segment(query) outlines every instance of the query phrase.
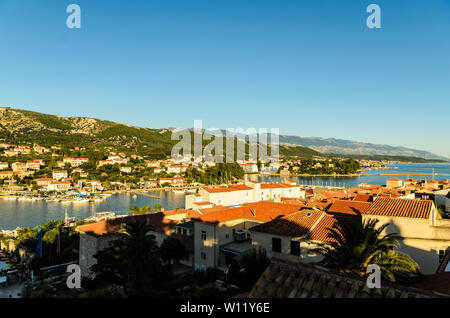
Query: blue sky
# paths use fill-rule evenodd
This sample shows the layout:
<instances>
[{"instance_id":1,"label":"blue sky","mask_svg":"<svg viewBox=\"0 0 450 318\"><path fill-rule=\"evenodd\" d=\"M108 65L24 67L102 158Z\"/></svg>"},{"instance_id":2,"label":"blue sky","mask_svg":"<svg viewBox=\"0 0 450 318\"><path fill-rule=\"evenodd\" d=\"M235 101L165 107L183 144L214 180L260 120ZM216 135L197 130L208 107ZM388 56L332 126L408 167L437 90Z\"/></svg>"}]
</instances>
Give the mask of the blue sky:
<instances>
[{"instance_id":1,"label":"blue sky","mask_svg":"<svg viewBox=\"0 0 450 318\"><path fill-rule=\"evenodd\" d=\"M120 1L86 0L0 0L0 105L21 108L66 116L85 116L111 120L144 127L192 127L195 119L202 119L205 127L280 128L280 133L305 136L330 137L424 149L450 158L450 35L450 0L412 1L375 1L201 0ZM66 8L71 2L81 6L82 29L77 30L66 28ZM366 6L376 2L381 8L381 29L368 29L366 25Z\"/></svg>"}]
</instances>

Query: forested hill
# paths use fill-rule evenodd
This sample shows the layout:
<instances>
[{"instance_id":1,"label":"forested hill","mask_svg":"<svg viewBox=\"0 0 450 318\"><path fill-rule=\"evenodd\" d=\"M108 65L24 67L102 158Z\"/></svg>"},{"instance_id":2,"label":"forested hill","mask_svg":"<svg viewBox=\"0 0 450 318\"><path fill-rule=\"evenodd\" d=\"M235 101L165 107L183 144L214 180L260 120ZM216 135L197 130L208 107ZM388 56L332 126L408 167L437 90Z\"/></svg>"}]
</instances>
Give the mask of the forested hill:
<instances>
[{"instance_id":1,"label":"forested hill","mask_svg":"<svg viewBox=\"0 0 450 318\"><path fill-rule=\"evenodd\" d=\"M117 150L129 152L138 152L143 155L147 155L157 158L162 158L170 155L172 147L179 141L171 139L173 129L157 129L141 128L104 120L82 117L63 117L24 110L5 107L0 107L0 142L15 144L31 144L36 143L42 146L50 147L54 145L60 145L66 147L82 147L91 148L112 147ZM325 154L307 147L296 145L280 145L280 156L285 157L311 158L318 157L334 157L338 155ZM402 161L412 162L411 158L406 158ZM204 141L205 146L211 141ZM401 161L401 157L396 158Z\"/></svg>"}]
</instances>

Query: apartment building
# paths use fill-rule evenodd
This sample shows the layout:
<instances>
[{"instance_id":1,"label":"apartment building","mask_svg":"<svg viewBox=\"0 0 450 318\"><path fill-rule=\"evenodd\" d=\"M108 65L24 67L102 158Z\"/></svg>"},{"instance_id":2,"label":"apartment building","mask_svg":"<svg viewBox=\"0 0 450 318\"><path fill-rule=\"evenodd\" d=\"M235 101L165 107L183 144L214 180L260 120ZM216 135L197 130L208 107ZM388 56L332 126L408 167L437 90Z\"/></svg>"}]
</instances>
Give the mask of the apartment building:
<instances>
[{"instance_id":1,"label":"apartment building","mask_svg":"<svg viewBox=\"0 0 450 318\"><path fill-rule=\"evenodd\" d=\"M337 218L327 214L323 211L309 209L305 209L298 212L287 215L262 224L256 225L248 230L251 234L253 247L265 249L269 258L275 257L297 262L300 261L304 263L318 262L323 258L312 250L317 247L319 243L332 241L330 229L338 222Z\"/></svg>"},{"instance_id":2,"label":"apartment building","mask_svg":"<svg viewBox=\"0 0 450 318\"><path fill-rule=\"evenodd\" d=\"M66 178L68 178L68 172L65 170L60 170L58 171L53 171L52 175L54 179L58 180Z\"/></svg>"},{"instance_id":3,"label":"apartment building","mask_svg":"<svg viewBox=\"0 0 450 318\"><path fill-rule=\"evenodd\" d=\"M192 232L183 234L183 229L179 234L177 226L183 228L183 220L186 216L188 211L181 209L177 210L154 213L145 215L124 217L112 219L103 220L96 223L79 226L76 230L80 233L79 256L79 263L83 277L93 278L94 276L90 267L96 263L94 256L97 252L108 247L110 241L118 239L123 228L127 224L134 222L143 222L148 226L149 230L148 235L154 235L157 244L159 247L167 236L175 234L182 242L191 253L190 258L181 262L186 265L192 266L192 247L193 241L191 236Z\"/></svg>"},{"instance_id":4,"label":"apartment building","mask_svg":"<svg viewBox=\"0 0 450 318\"><path fill-rule=\"evenodd\" d=\"M45 188L46 191L67 191L71 189L71 183L68 181L50 181Z\"/></svg>"},{"instance_id":5,"label":"apartment building","mask_svg":"<svg viewBox=\"0 0 450 318\"><path fill-rule=\"evenodd\" d=\"M72 167L76 167L88 162L89 162L89 159L87 158L63 158L63 162L64 164L69 163Z\"/></svg>"},{"instance_id":6,"label":"apartment building","mask_svg":"<svg viewBox=\"0 0 450 318\"><path fill-rule=\"evenodd\" d=\"M397 233L401 238L399 251L406 253L418 263L422 272L426 274L431 274L435 272L446 251L450 249L450 220L442 218L432 200L403 199L385 198L377 198L368 209L362 213L363 220L377 218L381 224L389 224L384 233Z\"/></svg>"},{"instance_id":7,"label":"apartment building","mask_svg":"<svg viewBox=\"0 0 450 318\"><path fill-rule=\"evenodd\" d=\"M250 203L232 207L214 206L216 207L201 209L189 213L190 220L194 222L194 265L195 269L205 269L209 267L219 268L225 270L233 258L252 248L250 229L256 225L267 222L280 217L297 212L302 208L297 205L294 205L265 201Z\"/></svg>"},{"instance_id":8,"label":"apartment building","mask_svg":"<svg viewBox=\"0 0 450 318\"><path fill-rule=\"evenodd\" d=\"M391 188L395 188L404 186L403 185L403 181L401 179L395 178L391 178L386 180L386 187Z\"/></svg>"},{"instance_id":9,"label":"apartment building","mask_svg":"<svg viewBox=\"0 0 450 318\"><path fill-rule=\"evenodd\" d=\"M28 169L28 164L26 163L16 162L11 164L11 167L13 171L17 171L26 172Z\"/></svg>"},{"instance_id":10,"label":"apartment building","mask_svg":"<svg viewBox=\"0 0 450 318\"><path fill-rule=\"evenodd\" d=\"M243 184L222 186L213 188L200 189L197 195L187 195L185 199L185 208L190 209L197 208L197 202L209 202L214 205L223 206L230 206L261 201L279 201L283 198L305 198L305 191L298 185L290 181L285 181L281 184L275 183L260 183L251 181L247 181Z\"/></svg>"}]
</instances>

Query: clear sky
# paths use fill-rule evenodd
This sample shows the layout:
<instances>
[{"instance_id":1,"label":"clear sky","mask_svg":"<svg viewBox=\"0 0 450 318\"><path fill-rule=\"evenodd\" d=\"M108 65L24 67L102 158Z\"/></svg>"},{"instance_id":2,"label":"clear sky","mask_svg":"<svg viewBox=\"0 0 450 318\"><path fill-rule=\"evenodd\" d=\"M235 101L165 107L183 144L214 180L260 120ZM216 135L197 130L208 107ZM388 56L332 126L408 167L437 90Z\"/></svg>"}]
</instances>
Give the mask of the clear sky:
<instances>
[{"instance_id":1,"label":"clear sky","mask_svg":"<svg viewBox=\"0 0 450 318\"><path fill-rule=\"evenodd\" d=\"M129 0L125 1L87 0L0 0L0 105L26 109L65 116L84 116L106 119L149 128L176 127L192 127L195 119L202 119L205 127L280 128L280 133L305 136L331 137L421 149L450 157L450 0L395 1L247 0ZM381 8L381 29L368 29L366 25L366 6L376 2ZM68 29L66 8L71 2L81 6L81 29Z\"/></svg>"}]
</instances>

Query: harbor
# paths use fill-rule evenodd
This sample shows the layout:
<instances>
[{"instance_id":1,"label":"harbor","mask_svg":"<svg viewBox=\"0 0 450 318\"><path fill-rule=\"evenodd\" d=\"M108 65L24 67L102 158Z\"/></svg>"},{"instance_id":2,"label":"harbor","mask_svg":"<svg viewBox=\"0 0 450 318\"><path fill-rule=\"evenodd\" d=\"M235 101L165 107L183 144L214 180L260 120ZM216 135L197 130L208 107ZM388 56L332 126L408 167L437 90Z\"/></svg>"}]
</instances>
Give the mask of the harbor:
<instances>
[{"instance_id":1,"label":"harbor","mask_svg":"<svg viewBox=\"0 0 450 318\"><path fill-rule=\"evenodd\" d=\"M39 196L35 194L6 195L0 201L0 230L11 230L17 227L33 227L51 220L64 220L66 210L69 217L74 217L77 221L92 217L97 213L106 212L113 212L118 215L125 214L133 204L140 207L147 205L152 207L159 205L166 210L185 207L185 194L196 192L200 185L191 185L183 186L132 190L134 189L112 191L96 193L92 196L87 193L72 193L45 195ZM292 179L298 184L307 187L313 187L320 186L334 188L347 188L356 187L362 183L378 185L383 185L391 175L397 175L404 180L410 177L423 175L423 179L430 179L434 172L434 179L439 180L450 179L445 176L450 174L450 164L402 164L400 165L391 165L388 169L384 169L384 174L380 175L376 169L364 171L365 175L354 177L335 177L331 176L325 177L303 177L289 176L285 177L261 175L248 175L250 180L261 182L280 182L286 178Z\"/></svg>"}]
</instances>

